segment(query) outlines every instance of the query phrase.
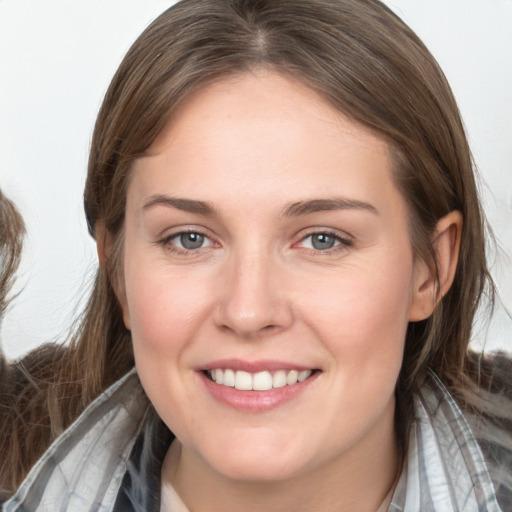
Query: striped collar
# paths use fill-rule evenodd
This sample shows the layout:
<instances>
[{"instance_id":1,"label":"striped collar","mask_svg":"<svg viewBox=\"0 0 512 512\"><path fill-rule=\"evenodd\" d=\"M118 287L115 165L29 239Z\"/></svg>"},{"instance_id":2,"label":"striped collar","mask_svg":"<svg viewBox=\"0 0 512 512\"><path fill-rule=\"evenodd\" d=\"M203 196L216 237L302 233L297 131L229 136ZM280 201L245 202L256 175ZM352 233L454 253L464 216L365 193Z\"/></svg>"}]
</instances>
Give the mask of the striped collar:
<instances>
[{"instance_id":1,"label":"striped collar","mask_svg":"<svg viewBox=\"0 0 512 512\"><path fill-rule=\"evenodd\" d=\"M411 433L406 463L387 512L503 512L497 503L494 487L488 472L484 457L467 421L451 395L435 374L431 372L430 376L420 390L415 399L415 420Z\"/></svg>"}]
</instances>

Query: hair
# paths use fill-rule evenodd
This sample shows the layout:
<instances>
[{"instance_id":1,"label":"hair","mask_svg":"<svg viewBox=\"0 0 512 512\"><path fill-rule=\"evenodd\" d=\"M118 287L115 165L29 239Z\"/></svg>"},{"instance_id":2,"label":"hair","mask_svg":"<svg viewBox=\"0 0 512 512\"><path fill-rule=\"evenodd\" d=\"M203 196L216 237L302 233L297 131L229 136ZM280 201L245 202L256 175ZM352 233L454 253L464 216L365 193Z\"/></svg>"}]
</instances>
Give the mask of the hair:
<instances>
[{"instance_id":1,"label":"hair","mask_svg":"<svg viewBox=\"0 0 512 512\"><path fill-rule=\"evenodd\" d=\"M25 226L21 216L12 202L0 191L0 319L2 318L10 301L8 296L14 283L14 275L20 263L25 232Z\"/></svg>"},{"instance_id":2,"label":"hair","mask_svg":"<svg viewBox=\"0 0 512 512\"><path fill-rule=\"evenodd\" d=\"M414 418L410 400L423 379L427 368L433 369L467 411L478 413L487 399L486 420L500 417L510 427L512 413L499 412L485 396L497 388L492 370L482 373L480 357L470 355L468 348L474 316L482 296L487 295L492 305L494 289L486 262L485 221L478 198L473 162L458 107L443 72L422 42L406 24L378 0L182 0L158 17L140 36L125 56L109 87L97 119L92 140L84 198L89 230L93 236L108 232L113 248L108 261L98 269L90 299L69 347L55 365L57 376L42 394L59 410L46 421L49 439L70 423L91 400L134 365L129 331L125 328L116 291L122 288L123 231L126 197L132 162L145 154L183 100L195 91L225 77L265 68L303 82L346 116L380 135L389 145L395 162L394 179L408 206L413 254L436 269L436 255L430 239L439 219L453 210L461 211L464 220L459 259L453 285L427 320L410 323L406 336L404 358L397 385L396 429L401 444L405 448L408 430ZM13 465L11 483L16 485L42 450L33 449L27 463Z\"/></svg>"}]
</instances>

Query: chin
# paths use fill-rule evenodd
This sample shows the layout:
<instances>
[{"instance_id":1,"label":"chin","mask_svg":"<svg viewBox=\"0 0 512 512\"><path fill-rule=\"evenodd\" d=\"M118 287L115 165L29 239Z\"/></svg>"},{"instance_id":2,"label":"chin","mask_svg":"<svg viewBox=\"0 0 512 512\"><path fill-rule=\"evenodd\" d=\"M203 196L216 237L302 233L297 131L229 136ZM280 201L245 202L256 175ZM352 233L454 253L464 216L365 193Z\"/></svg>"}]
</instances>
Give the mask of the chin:
<instances>
[{"instance_id":1,"label":"chin","mask_svg":"<svg viewBox=\"0 0 512 512\"><path fill-rule=\"evenodd\" d=\"M263 457L254 455L250 456L238 454L231 459L230 457L212 466L215 472L230 480L251 483L264 483L284 481L298 475L305 469L303 461L293 460L285 460L278 452L272 457Z\"/></svg>"},{"instance_id":2,"label":"chin","mask_svg":"<svg viewBox=\"0 0 512 512\"><path fill-rule=\"evenodd\" d=\"M270 434L264 436L259 435L250 440L247 436L239 436L235 442L236 436L227 439L227 443L220 442L209 448L200 449L198 454L214 472L230 480L250 482L261 482L282 481L301 473L308 466L306 451L303 446L299 446L295 443L290 443L290 435L282 436L277 436Z\"/></svg>"}]
</instances>

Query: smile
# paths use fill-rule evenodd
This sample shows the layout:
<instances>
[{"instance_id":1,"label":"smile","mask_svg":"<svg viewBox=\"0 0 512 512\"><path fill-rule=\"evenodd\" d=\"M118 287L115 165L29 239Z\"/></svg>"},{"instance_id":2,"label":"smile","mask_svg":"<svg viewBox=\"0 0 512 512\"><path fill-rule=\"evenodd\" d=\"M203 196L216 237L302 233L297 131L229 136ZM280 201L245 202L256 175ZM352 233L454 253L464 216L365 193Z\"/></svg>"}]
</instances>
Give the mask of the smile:
<instances>
[{"instance_id":1,"label":"smile","mask_svg":"<svg viewBox=\"0 0 512 512\"><path fill-rule=\"evenodd\" d=\"M304 381L312 375L312 370L278 370L274 372L266 371L261 371L256 373L252 373L245 371L230 369L223 369L217 368L208 370L207 374L212 381L220 385L233 388L244 391L266 391L287 386L291 386Z\"/></svg>"}]
</instances>

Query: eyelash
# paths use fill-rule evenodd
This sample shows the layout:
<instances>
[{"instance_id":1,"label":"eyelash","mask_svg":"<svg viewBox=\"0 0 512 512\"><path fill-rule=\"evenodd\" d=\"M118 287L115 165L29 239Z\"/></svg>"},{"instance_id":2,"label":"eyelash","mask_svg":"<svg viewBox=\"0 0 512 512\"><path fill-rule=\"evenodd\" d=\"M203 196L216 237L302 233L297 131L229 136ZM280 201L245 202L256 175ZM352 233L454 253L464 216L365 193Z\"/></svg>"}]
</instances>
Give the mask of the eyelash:
<instances>
[{"instance_id":1,"label":"eyelash","mask_svg":"<svg viewBox=\"0 0 512 512\"><path fill-rule=\"evenodd\" d=\"M316 254L323 255L331 254L338 251L346 250L354 246L354 243L352 239L348 237L344 237L337 233L333 231L327 230L319 230L315 231L311 231L301 238L300 243L314 236L324 235L333 239L338 244L333 246L333 247L321 250L313 247L306 249L312 251Z\"/></svg>"},{"instance_id":2,"label":"eyelash","mask_svg":"<svg viewBox=\"0 0 512 512\"><path fill-rule=\"evenodd\" d=\"M184 235L191 234L198 235L211 242L206 247L207 247L216 243L206 234L200 230L196 229L189 229L173 233L167 236L158 242L158 244L162 245L165 249L173 253L180 255L186 255L195 252L205 247L198 247L197 249L190 249L179 247L171 241Z\"/></svg>"},{"instance_id":3,"label":"eyelash","mask_svg":"<svg viewBox=\"0 0 512 512\"><path fill-rule=\"evenodd\" d=\"M170 252L180 255L187 255L191 253L199 251L201 249L214 245L215 243L209 236L200 230L194 229L190 229L173 233L156 242ZM302 248L306 250L311 251L315 254L324 255L343 250L353 247L354 243L350 238L341 236L337 233L329 230L318 230L316 231L311 231L301 238L298 244L302 243L309 238L316 236L323 235L334 239L336 245L327 249ZM210 242L208 245L199 247L195 249L190 249L179 247L171 241L187 234L194 234L202 237Z\"/></svg>"}]
</instances>

